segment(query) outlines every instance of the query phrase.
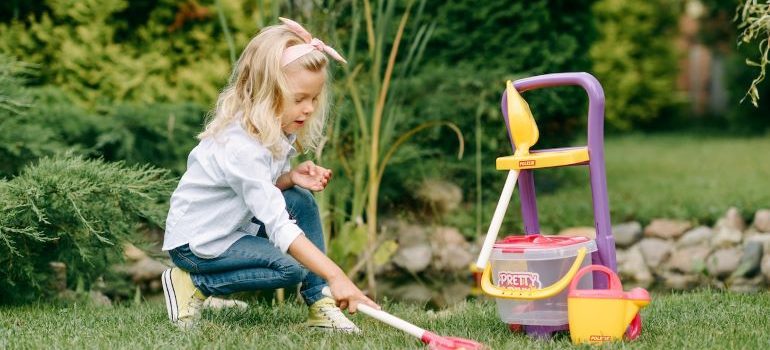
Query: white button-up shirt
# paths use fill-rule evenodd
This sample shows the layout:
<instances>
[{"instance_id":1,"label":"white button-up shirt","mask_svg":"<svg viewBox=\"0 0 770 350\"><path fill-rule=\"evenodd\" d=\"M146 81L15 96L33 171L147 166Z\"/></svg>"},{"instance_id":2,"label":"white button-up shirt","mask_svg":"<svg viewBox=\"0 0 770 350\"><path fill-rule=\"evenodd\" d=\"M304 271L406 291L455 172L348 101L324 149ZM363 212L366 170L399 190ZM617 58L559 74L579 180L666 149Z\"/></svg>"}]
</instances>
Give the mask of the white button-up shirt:
<instances>
[{"instance_id":1,"label":"white button-up shirt","mask_svg":"<svg viewBox=\"0 0 770 350\"><path fill-rule=\"evenodd\" d=\"M303 232L288 215L282 191L275 186L277 177L290 170L290 157L297 153L292 146L295 135L283 139L284 154L275 158L271 152L242 128L239 122L235 122L218 136L204 139L192 150L188 158L187 168L170 200L170 207L166 222L163 250L170 250L188 243L193 253L202 258L212 258L220 255L237 240L247 235L256 235L260 226L249 221L253 216L264 224L268 239L285 254L293 240Z\"/></svg>"}]
</instances>

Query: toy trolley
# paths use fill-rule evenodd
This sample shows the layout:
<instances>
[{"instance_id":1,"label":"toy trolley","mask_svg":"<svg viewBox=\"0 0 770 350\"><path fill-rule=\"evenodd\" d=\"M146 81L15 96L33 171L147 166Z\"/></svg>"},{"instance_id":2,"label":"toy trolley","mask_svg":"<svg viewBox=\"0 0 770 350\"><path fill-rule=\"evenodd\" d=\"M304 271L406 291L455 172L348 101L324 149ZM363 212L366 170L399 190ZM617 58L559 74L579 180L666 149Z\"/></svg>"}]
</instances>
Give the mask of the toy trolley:
<instances>
[{"instance_id":1,"label":"toy trolley","mask_svg":"<svg viewBox=\"0 0 770 350\"><path fill-rule=\"evenodd\" d=\"M484 293L496 298L500 318L514 330L522 330L532 336L548 337L554 332L569 329L567 301L570 284L574 284L571 289L598 290L616 287L620 282L610 285L616 269L616 251L611 229L604 161L603 134L604 110L604 94L600 83L589 73L557 73L537 76L508 82L502 97L501 107L514 154L496 159L496 169L509 172L476 264L477 271L482 271L481 286ZM540 235L533 172L538 169L577 165L586 165L589 169L596 237L569 237ZM519 93L531 90L566 85L578 85L586 91L589 99L587 141L587 146L553 149L531 150L538 140L539 132L528 105ZM497 242L497 236L511 197L518 183L525 235L507 237ZM641 333L641 319L636 312L624 337L634 340ZM610 273L592 273L590 277L574 279L580 270L580 276L595 269L592 265L604 266Z\"/></svg>"}]
</instances>

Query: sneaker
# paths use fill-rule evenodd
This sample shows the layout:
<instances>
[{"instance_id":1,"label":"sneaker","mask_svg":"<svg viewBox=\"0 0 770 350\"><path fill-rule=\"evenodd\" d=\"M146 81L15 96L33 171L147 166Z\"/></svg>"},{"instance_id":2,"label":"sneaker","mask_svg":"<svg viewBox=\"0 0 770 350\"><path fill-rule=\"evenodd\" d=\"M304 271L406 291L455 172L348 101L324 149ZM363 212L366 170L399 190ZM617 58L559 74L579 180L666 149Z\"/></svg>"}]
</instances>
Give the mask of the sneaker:
<instances>
[{"instance_id":1,"label":"sneaker","mask_svg":"<svg viewBox=\"0 0 770 350\"><path fill-rule=\"evenodd\" d=\"M162 275L162 282L168 314L170 321L182 329L191 329L196 325L200 315L200 310L205 299L204 295L193 285L190 274L178 268L172 268L164 271Z\"/></svg>"},{"instance_id":2,"label":"sneaker","mask_svg":"<svg viewBox=\"0 0 770 350\"><path fill-rule=\"evenodd\" d=\"M348 319L338 307L333 299L326 297L316 302L309 307L309 312L307 325L312 328L349 333L356 333L360 332L360 329Z\"/></svg>"}]
</instances>

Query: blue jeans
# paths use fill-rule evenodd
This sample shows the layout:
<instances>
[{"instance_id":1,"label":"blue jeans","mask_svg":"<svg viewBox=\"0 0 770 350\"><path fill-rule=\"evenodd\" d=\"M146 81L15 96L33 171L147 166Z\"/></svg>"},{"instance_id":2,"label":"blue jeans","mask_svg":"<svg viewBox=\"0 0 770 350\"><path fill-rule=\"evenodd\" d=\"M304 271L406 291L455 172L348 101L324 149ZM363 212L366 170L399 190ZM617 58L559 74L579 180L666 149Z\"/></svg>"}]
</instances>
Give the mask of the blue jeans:
<instances>
[{"instance_id":1,"label":"blue jeans","mask_svg":"<svg viewBox=\"0 0 770 350\"><path fill-rule=\"evenodd\" d=\"M250 235L243 237L234 243L220 256L210 259L201 258L193 254L187 244L168 251L172 260L176 266L190 273L194 285L205 295L224 295L236 292L293 287L301 283L300 293L308 306L323 298L321 291L326 284L324 280L301 265L292 257L283 253L269 241L265 233L263 224L257 236ZM295 219L307 238L324 253L325 251L322 228L317 205L310 191L297 187L283 191L287 211L291 218ZM262 224L253 217L252 222Z\"/></svg>"}]
</instances>

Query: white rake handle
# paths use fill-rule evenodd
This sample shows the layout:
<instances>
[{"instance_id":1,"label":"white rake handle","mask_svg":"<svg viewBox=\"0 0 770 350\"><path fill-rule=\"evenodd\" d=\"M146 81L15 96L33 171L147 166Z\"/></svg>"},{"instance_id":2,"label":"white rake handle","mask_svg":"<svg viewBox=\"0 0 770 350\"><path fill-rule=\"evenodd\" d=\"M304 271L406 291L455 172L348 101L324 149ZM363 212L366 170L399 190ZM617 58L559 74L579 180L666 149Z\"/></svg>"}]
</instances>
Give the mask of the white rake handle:
<instances>
[{"instance_id":1,"label":"white rake handle","mask_svg":"<svg viewBox=\"0 0 770 350\"><path fill-rule=\"evenodd\" d=\"M363 303L359 303L356 308L365 314L391 326L405 332L422 340L425 330L419 327L384 311L375 309ZM329 287L324 287L322 290L322 294L328 297L333 298Z\"/></svg>"},{"instance_id":2,"label":"white rake handle","mask_svg":"<svg viewBox=\"0 0 770 350\"><path fill-rule=\"evenodd\" d=\"M518 171L514 170L510 170L493 216L492 221L488 229L485 240L483 244L478 258L476 262L476 266L479 270L483 270L486 266L490 256L492 249L497 237L511 198L517 182L518 175Z\"/></svg>"}]
</instances>

